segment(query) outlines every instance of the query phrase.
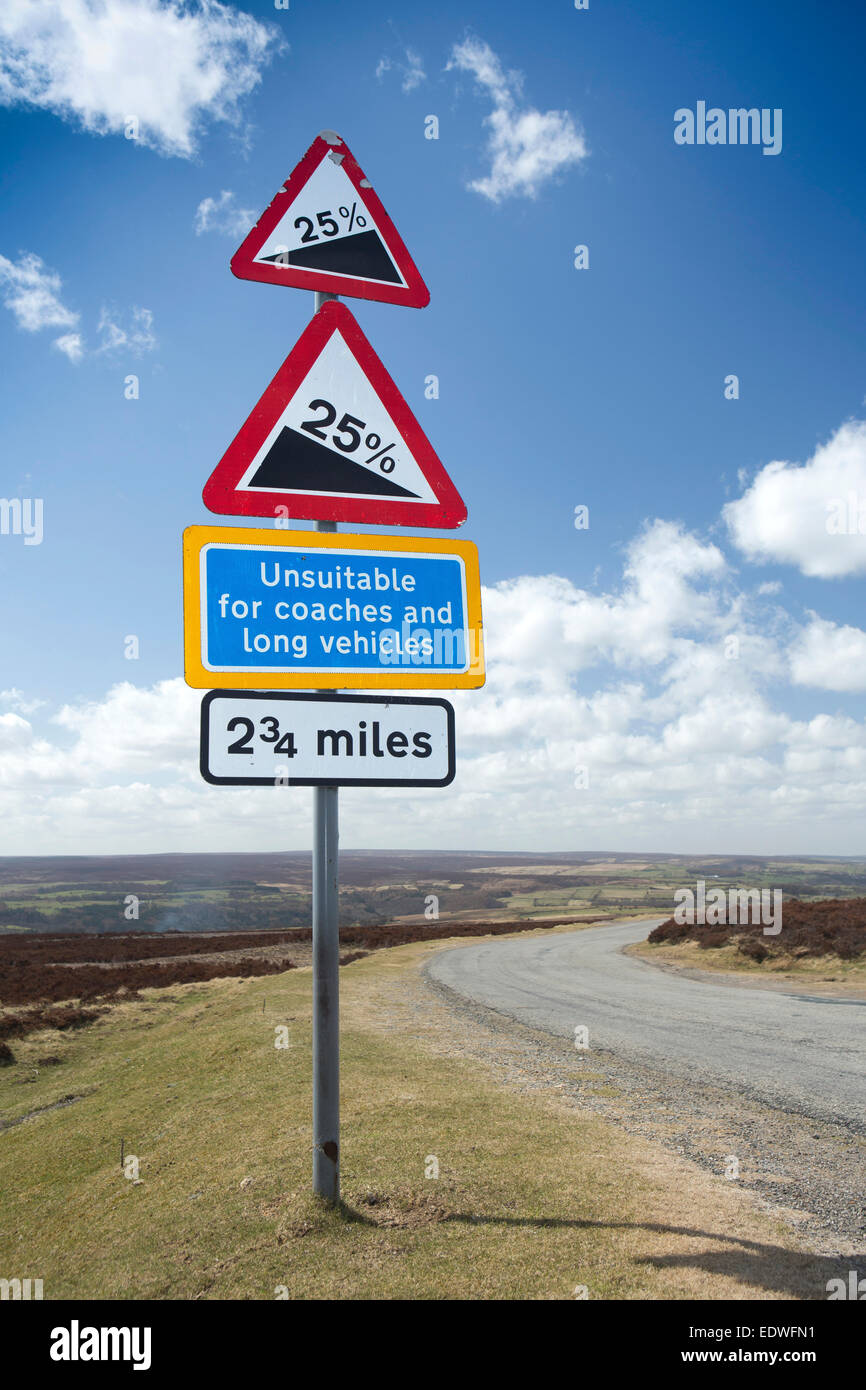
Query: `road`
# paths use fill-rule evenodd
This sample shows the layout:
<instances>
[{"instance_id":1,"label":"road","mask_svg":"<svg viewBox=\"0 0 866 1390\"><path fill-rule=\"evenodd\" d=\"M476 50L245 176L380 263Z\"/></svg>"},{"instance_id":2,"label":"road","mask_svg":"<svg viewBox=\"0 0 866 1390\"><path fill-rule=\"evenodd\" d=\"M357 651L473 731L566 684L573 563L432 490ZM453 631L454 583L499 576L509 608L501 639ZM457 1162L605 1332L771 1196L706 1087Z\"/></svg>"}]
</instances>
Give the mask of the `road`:
<instances>
[{"instance_id":1,"label":"road","mask_svg":"<svg viewBox=\"0 0 866 1390\"><path fill-rule=\"evenodd\" d=\"M730 1088L776 1107L866 1131L866 1001L821 998L698 981L622 954L622 947L645 938L653 922L624 922L556 936L504 940L450 950L434 957L426 969L431 978L461 996L551 1034L572 1037L577 1026L589 1028L589 1045L683 1079Z\"/></svg>"}]
</instances>

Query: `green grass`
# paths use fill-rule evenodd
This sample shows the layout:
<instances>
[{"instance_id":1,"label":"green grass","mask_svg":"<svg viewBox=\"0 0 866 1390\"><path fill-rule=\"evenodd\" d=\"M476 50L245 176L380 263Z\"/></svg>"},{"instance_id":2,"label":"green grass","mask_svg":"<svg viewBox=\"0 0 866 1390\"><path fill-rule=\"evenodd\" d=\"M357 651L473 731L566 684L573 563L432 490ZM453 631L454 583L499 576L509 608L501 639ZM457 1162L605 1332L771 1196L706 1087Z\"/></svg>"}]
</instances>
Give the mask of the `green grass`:
<instances>
[{"instance_id":1,"label":"green grass","mask_svg":"<svg viewBox=\"0 0 866 1390\"><path fill-rule=\"evenodd\" d=\"M310 980L288 976L267 983L267 1013L261 1014L262 985L232 984L185 989L176 1004L164 997L147 1015L132 1004L112 1020L63 1044L68 1059L59 1067L41 1070L35 1083L15 1086L11 1068L2 1079L10 1119L74 1091L84 1098L12 1128L3 1137L4 1230L3 1268L25 1256L52 1297L273 1297L277 1285L323 1297L385 1294L391 1297L470 1296L493 1283L498 1297L516 1297L527 1292L568 1296L570 1282L587 1282L587 1269L598 1271L606 1236L601 1230L578 1239L570 1225L545 1232L544 1256L529 1274L526 1255L537 1250L535 1220L573 1219L598 1220L606 1208L604 1175L613 1151L596 1153L601 1179L580 1196L573 1178L552 1198L546 1177L550 1142L564 1142L561 1123L544 1133L501 1112L492 1089L471 1080L468 1067L432 1061L350 1028L343 1033L344 1087L351 1099L343 1119L344 1187L366 1220L322 1209L309 1197L310 1031L304 1008ZM367 1223L383 1215L362 1200L371 1189L388 1194L394 1228ZM606 1271L599 1292L626 1294L635 1281L616 1270ZM140 1161L140 1186L121 1176L120 1140ZM290 1049L274 1049L274 1025L290 1020ZM425 1179L425 1162L432 1153L440 1161L439 1181ZM516 1228L486 1224L498 1218L520 1220ZM588 1157L575 1152L571 1167L582 1168Z\"/></svg>"},{"instance_id":2,"label":"green grass","mask_svg":"<svg viewBox=\"0 0 866 1390\"><path fill-rule=\"evenodd\" d=\"M708 1177L691 1192L647 1169L643 1147L600 1121L562 1112L538 1097L507 1092L474 1063L425 1051L408 1031L384 1032L368 1007L377 990L436 948L425 944L373 956L343 971L343 1208L329 1209L310 1196L310 974L305 970L257 981L218 981L147 993L77 1035L36 1034L15 1045L18 1062L0 1072L0 1098L7 1121L40 1111L0 1135L0 1275L43 1278L46 1298L273 1298L279 1286L293 1298L569 1298L584 1283L594 1298L767 1296L759 1267L785 1268L784 1288L798 1287L803 1263L765 1218L743 1221L739 1195ZM139 1185L120 1172L120 1141L141 1162ZM715 1272L720 1250L730 1263L733 1249L742 1260L723 1276ZM288 1025L290 1048L274 1048L275 1026ZM439 1179L424 1176L431 1155L439 1162ZM38 1065L48 1052L64 1058L59 1066ZM81 1099L47 1109L71 1094Z\"/></svg>"}]
</instances>

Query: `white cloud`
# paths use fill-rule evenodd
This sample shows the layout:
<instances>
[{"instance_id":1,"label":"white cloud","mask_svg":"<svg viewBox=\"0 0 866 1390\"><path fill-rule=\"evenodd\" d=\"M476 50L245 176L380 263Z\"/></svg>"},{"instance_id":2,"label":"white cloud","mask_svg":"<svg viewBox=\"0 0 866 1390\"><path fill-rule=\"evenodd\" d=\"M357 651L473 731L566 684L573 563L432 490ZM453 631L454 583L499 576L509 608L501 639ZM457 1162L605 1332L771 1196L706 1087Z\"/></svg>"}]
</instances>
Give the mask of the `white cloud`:
<instances>
[{"instance_id":1,"label":"white cloud","mask_svg":"<svg viewBox=\"0 0 866 1390\"><path fill-rule=\"evenodd\" d=\"M33 253L22 253L16 264L0 254L0 288L5 306L10 309L19 327L28 332L60 327L71 330L53 339L53 346L76 365L86 356L85 338L78 330L80 315L66 306L61 297L63 285L59 274L47 266L39 256ZM126 328L121 324L117 309L103 308L97 326L100 342L93 352L104 353L120 349L137 354L155 349L156 338L153 332L153 315L149 310L134 306L129 314Z\"/></svg>"},{"instance_id":2,"label":"white cloud","mask_svg":"<svg viewBox=\"0 0 866 1390\"><path fill-rule=\"evenodd\" d=\"M33 253L22 253L16 263L0 255L0 282L5 306L11 310L19 327L30 333L59 327L75 330L80 315L66 306L61 299L62 281L59 274L45 265L41 258ZM69 331L53 340L53 345L73 363L79 363L84 353L83 339L78 331Z\"/></svg>"},{"instance_id":3,"label":"white cloud","mask_svg":"<svg viewBox=\"0 0 866 1390\"><path fill-rule=\"evenodd\" d=\"M849 692L866 690L866 632L853 626L841 626L812 614L810 624L803 630L790 652L791 676L796 683L832 691Z\"/></svg>"},{"instance_id":4,"label":"white cloud","mask_svg":"<svg viewBox=\"0 0 866 1390\"><path fill-rule=\"evenodd\" d=\"M99 346L94 350L99 353L122 351L136 355L151 351L157 346L157 340L153 332L153 316L150 310L139 307L133 307L128 317L128 323L125 328L119 320L117 310L103 307L97 328L100 338Z\"/></svg>"},{"instance_id":5,"label":"white cloud","mask_svg":"<svg viewBox=\"0 0 866 1390\"><path fill-rule=\"evenodd\" d=\"M487 149L492 162L487 177L469 183L470 188L497 203L510 196L535 197L544 183L565 169L582 161L589 153L583 132L569 112L552 110L543 113L522 102L522 78L518 73L504 71L499 59L488 44L476 38L468 38L453 48L447 68L470 72L489 95L494 107L484 123L491 129Z\"/></svg>"},{"instance_id":6,"label":"white cloud","mask_svg":"<svg viewBox=\"0 0 866 1390\"><path fill-rule=\"evenodd\" d=\"M67 356L70 361L76 364L82 360L84 353L84 341L79 333L67 333L54 340L53 346Z\"/></svg>"},{"instance_id":7,"label":"white cloud","mask_svg":"<svg viewBox=\"0 0 866 1390\"><path fill-rule=\"evenodd\" d=\"M41 258L33 253L22 253L16 264L0 254L0 282L5 306L11 310L20 328L28 332L37 332L47 328L75 328L79 318L78 313L68 308L61 300L62 282L60 275L45 265Z\"/></svg>"},{"instance_id":8,"label":"white cloud","mask_svg":"<svg viewBox=\"0 0 866 1390\"><path fill-rule=\"evenodd\" d=\"M25 715L34 712L46 704L44 700L37 698L28 698L18 689L13 687L0 691L0 705L5 706L9 709Z\"/></svg>"},{"instance_id":9,"label":"white cloud","mask_svg":"<svg viewBox=\"0 0 866 1390\"><path fill-rule=\"evenodd\" d=\"M0 749L6 750L29 742L32 735L32 730L28 721L18 714L11 712L0 714Z\"/></svg>"},{"instance_id":10,"label":"white cloud","mask_svg":"<svg viewBox=\"0 0 866 1390\"><path fill-rule=\"evenodd\" d=\"M803 466L775 460L761 470L742 498L727 504L722 511L733 540L750 560L793 564L809 577L831 578L866 572L866 421L851 421L842 426Z\"/></svg>"},{"instance_id":11,"label":"white cloud","mask_svg":"<svg viewBox=\"0 0 866 1390\"><path fill-rule=\"evenodd\" d=\"M401 90L406 94L410 93L427 80L421 56L411 48L407 47L405 51L405 61L393 60L386 56L382 57L376 67L376 77L380 80L389 71L396 67L402 74Z\"/></svg>"},{"instance_id":12,"label":"white cloud","mask_svg":"<svg viewBox=\"0 0 866 1390\"><path fill-rule=\"evenodd\" d=\"M77 742L70 762L76 774L89 781L97 774L125 771L180 771L191 738L195 737L201 696L178 680L165 680L146 691L126 681L112 688L102 700L62 706L53 722L76 735Z\"/></svg>"},{"instance_id":13,"label":"white cloud","mask_svg":"<svg viewBox=\"0 0 866 1390\"><path fill-rule=\"evenodd\" d=\"M527 671L539 671L545 683L560 683L577 672L607 662L626 668L653 667L688 650L688 635L713 628L719 644L737 614L697 586L707 577L723 578L726 562L716 546L702 542L674 523L655 521L632 544L627 553L622 587L612 594L597 594L575 588L566 578L535 576L505 582L486 594L485 619L488 623L500 622L509 635L499 652L499 679L519 686L527 681Z\"/></svg>"},{"instance_id":14,"label":"white cloud","mask_svg":"<svg viewBox=\"0 0 866 1390\"><path fill-rule=\"evenodd\" d=\"M40 0L4 0L0 12L0 105L26 104L47 110L95 134L121 133L131 117L139 122L139 141L164 154L190 157L196 150L198 137L209 120L239 124L241 103L261 80L261 71L279 45L275 29L214 0Z\"/></svg>"},{"instance_id":15,"label":"white cloud","mask_svg":"<svg viewBox=\"0 0 866 1390\"><path fill-rule=\"evenodd\" d=\"M235 193L229 190L222 190L218 198L207 197L200 202L196 210L194 225L196 236L211 231L236 237L244 236L250 229L256 220L256 213L251 209L243 208L238 205Z\"/></svg>"}]
</instances>

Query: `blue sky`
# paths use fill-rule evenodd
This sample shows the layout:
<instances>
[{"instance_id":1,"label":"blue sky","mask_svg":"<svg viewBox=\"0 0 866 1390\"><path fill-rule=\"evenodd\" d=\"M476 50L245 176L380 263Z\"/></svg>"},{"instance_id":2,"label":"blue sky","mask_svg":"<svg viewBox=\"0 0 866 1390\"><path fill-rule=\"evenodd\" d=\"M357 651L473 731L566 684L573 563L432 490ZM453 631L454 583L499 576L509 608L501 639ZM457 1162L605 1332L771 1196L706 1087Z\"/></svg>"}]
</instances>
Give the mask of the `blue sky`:
<instances>
[{"instance_id":1,"label":"blue sky","mask_svg":"<svg viewBox=\"0 0 866 1390\"><path fill-rule=\"evenodd\" d=\"M297 793L276 826L268 791L207 788L197 780L196 695L182 685L180 538L184 526L213 519L200 501L203 483L312 314L312 294L234 279L229 257L320 129L338 129L370 177L432 291L422 311L352 300L349 305L413 408L470 509L463 535L479 544L491 673L486 690L455 695L463 776L446 792L344 794L344 836L352 845L858 853L856 820L866 801L866 634L861 629L866 536L828 533L828 507L851 492L866 505L866 272L863 255L865 105L856 101L866 23L850 4L610 5L439 4L433 6L293 0L290 9L108 0L99 20L94 0L14 0L0 22L0 320L3 498L43 499L43 543L0 534L0 789L9 853L108 852L145 848L302 848L309 840L309 793ZM782 148L675 144L674 112L697 105L782 110ZM124 120L139 114L140 139L124 139ZM428 374L440 377L439 400L423 397ZM589 506L589 529L574 529L576 505ZM139 400L123 397L128 374L139 376ZM589 269L574 269L576 245L589 247ZM123 657L128 634L139 637L139 659ZM424 139L428 115L439 117L439 140ZM739 399L724 398L727 375L739 377Z\"/></svg>"}]
</instances>

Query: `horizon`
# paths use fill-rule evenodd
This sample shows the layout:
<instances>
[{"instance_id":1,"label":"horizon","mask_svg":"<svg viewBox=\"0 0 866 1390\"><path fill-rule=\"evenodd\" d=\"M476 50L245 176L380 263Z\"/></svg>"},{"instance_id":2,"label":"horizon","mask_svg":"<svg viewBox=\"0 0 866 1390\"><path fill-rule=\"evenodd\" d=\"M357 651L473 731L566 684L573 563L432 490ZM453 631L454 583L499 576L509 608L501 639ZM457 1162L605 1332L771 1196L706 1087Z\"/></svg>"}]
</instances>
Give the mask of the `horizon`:
<instances>
[{"instance_id":1,"label":"horizon","mask_svg":"<svg viewBox=\"0 0 866 1390\"><path fill-rule=\"evenodd\" d=\"M579 850L545 851L486 849L374 849L341 845L341 854L383 857L389 854L414 857L435 856L460 856L522 857L536 859L576 858L647 859L745 859L802 862L809 860L820 862L840 861L851 862L866 862L866 855L760 854L745 851L718 852ZM233 857L274 857L282 855L309 856L312 851L308 849L264 850L213 851L207 850L157 851L103 854L51 855L0 855L0 864L7 860L108 859L218 857L222 859Z\"/></svg>"}]
</instances>

